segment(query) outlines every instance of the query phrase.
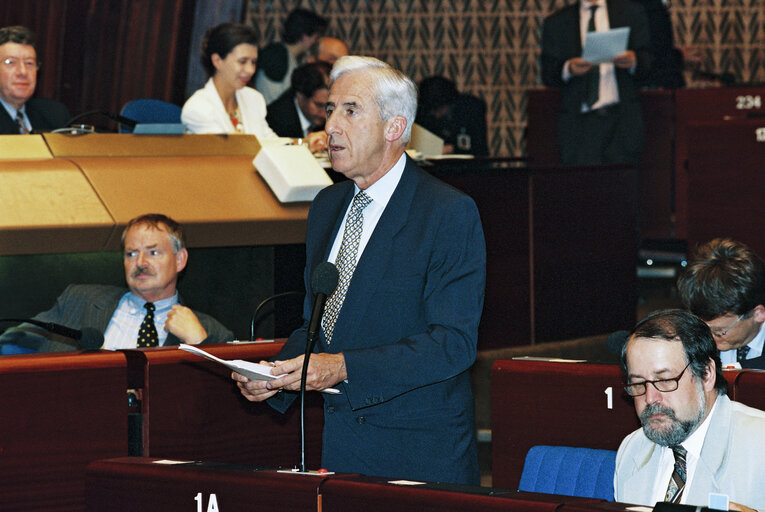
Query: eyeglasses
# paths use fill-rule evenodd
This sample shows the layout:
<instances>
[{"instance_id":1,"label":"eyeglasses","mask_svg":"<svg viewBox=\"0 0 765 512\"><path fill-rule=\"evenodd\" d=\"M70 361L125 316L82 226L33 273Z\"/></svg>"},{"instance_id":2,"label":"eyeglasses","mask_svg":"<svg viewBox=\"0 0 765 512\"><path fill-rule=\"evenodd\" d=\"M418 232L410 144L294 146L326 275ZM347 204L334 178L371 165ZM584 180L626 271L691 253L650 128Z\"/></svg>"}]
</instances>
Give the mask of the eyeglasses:
<instances>
[{"instance_id":1,"label":"eyeglasses","mask_svg":"<svg viewBox=\"0 0 765 512\"><path fill-rule=\"evenodd\" d=\"M15 68L21 64L23 64L27 68L38 70L41 67L41 63L34 59L20 59L12 57L2 59L2 63L5 68Z\"/></svg>"},{"instance_id":2,"label":"eyeglasses","mask_svg":"<svg viewBox=\"0 0 765 512\"><path fill-rule=\"evenodd\" d=\"M735 321L722 331L712 330L711 332L713 336L718 337L723 337L745 317L747 316L749 312L747 312L737 317Z\"/></svg>"},{"instance_id":3,"label":"eyeglasses","mask_svg":"<svg viewBox=\"0 0 765 512\"><path fill-rule=\"evenodd\" d=\"M676 377L667 379L653 380L654 381L648 380L641 382L628 384L624 388L628 395L635 397L644 395L647 391L647 384L652 384L659 392L672 392L678 389L680 380L691 363L688 363L681 373Z\"/></svg>"}]
</instances>

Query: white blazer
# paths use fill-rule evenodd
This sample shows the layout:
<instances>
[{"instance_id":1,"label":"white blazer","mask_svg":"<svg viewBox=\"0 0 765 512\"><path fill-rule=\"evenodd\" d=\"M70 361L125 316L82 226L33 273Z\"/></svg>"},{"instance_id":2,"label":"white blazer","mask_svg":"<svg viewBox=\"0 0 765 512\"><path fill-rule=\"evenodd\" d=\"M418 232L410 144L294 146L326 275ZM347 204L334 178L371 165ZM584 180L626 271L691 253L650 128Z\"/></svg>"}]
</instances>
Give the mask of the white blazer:
<instances>
[{"instance_id":1,"label":"white blazer","mask_svg":"<svg viewBox=\"0 0 765 512\"><path fill-rule=\"evenodd\" d=\"M732 401L725 395L718 395L717 406L712 416L690 487L685 490L687 505L707 506L709 493L728 494L730 501L761 510L765 510L765 420L765 412ZM659 446L647 438L641 428L624 439L617 453L614 483L616 501L644 505L655 505L651 502L654 483L659 466L661 451Z\"/></svg>"},{"instance_id":2,"label":"white blazer","mask_svg":"<svg viewBox=\"0 0 765 512\"><path fill-rule=\"evenodd\" d=\"M210 78L202 89L197 90L185 103L182 110L181 119L183 123L191 133L201 134L208 133L237 133L234 127L211 78ZM254 89L249 87L244 87L235 93L241 115L245 133L255 135L259 138L278 138L266 121L266 104L262 95Z\"/></svg>"}]
</instances>

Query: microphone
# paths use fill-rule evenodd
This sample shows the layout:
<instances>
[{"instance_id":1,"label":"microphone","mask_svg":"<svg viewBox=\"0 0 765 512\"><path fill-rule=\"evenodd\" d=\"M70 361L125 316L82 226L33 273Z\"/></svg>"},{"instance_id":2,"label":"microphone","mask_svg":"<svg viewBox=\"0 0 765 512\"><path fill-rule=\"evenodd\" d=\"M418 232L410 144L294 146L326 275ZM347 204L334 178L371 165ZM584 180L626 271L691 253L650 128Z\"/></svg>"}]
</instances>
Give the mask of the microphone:
<instances>
[{"instance_id":1,"label":"microphone","mask_svg":"<svg viewBox=\"0 0 765 512\"><path fill-rule=\"evenodd\" d=\"M300 397L300 423L301 455L300 472L306 472L305 455L305 427L304 420L305 398L305 389L309 359L319 333L326 299L335 291L339 278L339 273L335 265L329 262L323 262L314 269L311 278L311 288L316 294L307 333L306 349L301 374Z\"/></svg>"},{"instance_id":2,"label":"microphone","mask_svg":"<svg viewBox=\"0 0 765 512\"><path fill-rule=\"evenodd\" d=\"M67 126L74 124L78 120L89 116L98 114L107 117L112 120L128 126L133 129L138 123L136 120L106 111L100 110L92 110L80 114L72 118L67 122Z\"/></svg>"},{"instance_id":3,"label":"microphone","mask_svg":"<svg viewBox=\"0 0 765 512\"><path fill-rule=\"evenodd\" d=\"M103 333L96 329L91 327L85 327L81 330L72 328L59 324L32 319L5 318L1 318L0 321L6 322L21 322L28 323L43 328L49 332L73 339L81 350L96 350L100 349L104 341Z\"/></svg>"},{"instance_id":4,"label":"microphone","mask_svg":"<svg viewBox=\"0 0 765 512\"><path fill-rule=\"evenodd\" d=\"M87 351L100 350L104 343L104 335L99 330L92 327L84 327L81 331L82 334L78 341L78 344L81 349Z\"/></svg>"},{"instance_id":5,"label":"microphone","mask_svg":"<svg viewBox=\"0 0 765 512\"><path fill-rule=\"evenodd\" d=\"M256 327L260 312L266 305L281 298L293 296L300 297L305 296L304 292L294 291L288 291L269 296L258 304L251 319L250 334L250 341L256 341L255 335Z\"/></svg>"},{"instance_id":6,"label":"microphone","mask_svg":"<svg viewBox=\"0 0 765 512\"><path fill-rule=\"evenodd\" d=\"M620 357L622 353L622 347L627 341L630 335L630 332L625 330L614 331L608 338L607 341L607 347L610 352Z\"/></svg>"}]
</instances>

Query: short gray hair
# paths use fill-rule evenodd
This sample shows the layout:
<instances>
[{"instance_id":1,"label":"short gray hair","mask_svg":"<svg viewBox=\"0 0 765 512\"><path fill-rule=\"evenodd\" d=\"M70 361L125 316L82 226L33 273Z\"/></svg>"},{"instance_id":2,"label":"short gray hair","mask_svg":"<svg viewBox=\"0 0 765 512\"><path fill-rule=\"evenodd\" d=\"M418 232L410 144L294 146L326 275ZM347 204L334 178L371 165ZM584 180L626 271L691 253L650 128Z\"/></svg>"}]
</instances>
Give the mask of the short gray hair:
<instances>
[{"instance_id":1,"label":"short gray hair","mask_svg":"<svg viewBox=\"0 0 765 512\"><path fill-rule=\"evenodd\" d=\"M373 57L359 56L344 56L337 60L332 69L330 76L330 88L339 77L348 72L363 71L373 75L373 83L375 98L382 120L385 121L399 115L406 118L407 126L401 139L405 144L409 141L417 110L417 88L413 81L402 72L386 63Z\"/></svg>"}]
</instances>

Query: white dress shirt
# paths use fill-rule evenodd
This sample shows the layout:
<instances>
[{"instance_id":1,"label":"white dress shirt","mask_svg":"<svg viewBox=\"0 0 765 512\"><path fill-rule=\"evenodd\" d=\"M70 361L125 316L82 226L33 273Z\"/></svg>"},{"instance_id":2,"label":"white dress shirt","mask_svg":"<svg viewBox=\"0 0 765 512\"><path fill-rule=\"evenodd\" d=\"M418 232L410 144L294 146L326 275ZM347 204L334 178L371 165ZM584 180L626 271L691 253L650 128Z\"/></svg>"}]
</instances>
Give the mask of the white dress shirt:
<instances>
[{"instance_id":1,"label":"white dress shirt","mask_svg":"<svg viewBox=\"0 0 765 512\"><path fill-rule=\"evenodd\" d=\"M406 158L405 152L389 171L376 182L364 191L372 199L371 203L364 209L362 231L357 256L358 261L371 236L374 229L398 184L405 168ZM334 241L328 260L334 264L342 241L345 225L350 208L353 203L352 200L345 213L345 217ZM361 190L354 185L354 196Z\"/></svg>"},{"instance_id":2,"label":"white dress shirt","mask_svg":"<svg viewBox=\"0 0 765 512\"><path fill-rule=\"evenodd\" d=\"M582 112L585 112L614 104L619 102L619 98L618 87L616 81L614 63L599 63L600 78L599 87L599 99L590 109L584 102L582 106ZM591 15L590 7L593 5L599 5L595 12L595 27L596 31L606 31L610 29L610 25L607 8L605 0L596 0L592 1L582 0L580 3L580 34L582 46L584 49L588 25ZM564 65L562 77L565 82L569 81L573 75L570 70L568 62Z\"/></svg>"},{"instance_id":3,"label":"white dress shirt","mask_svg":"<svg viewBox=\"0 0 765 512\"><path fill-rule=\"evenodd\" d=\"M763 351L763 347L765 343L765 323L764 323L757 335L747 344L749 351L747 354L746 359L753 359L761 356ZM721 362L723 366L737 362L737 348L725 351L721 351L720 356Z\"/></svg>"}]
</instances>

